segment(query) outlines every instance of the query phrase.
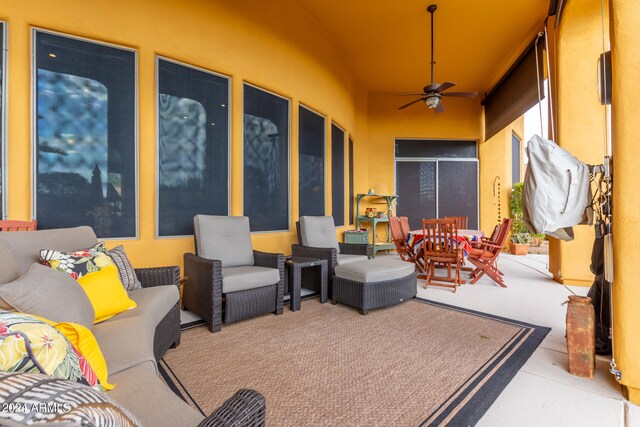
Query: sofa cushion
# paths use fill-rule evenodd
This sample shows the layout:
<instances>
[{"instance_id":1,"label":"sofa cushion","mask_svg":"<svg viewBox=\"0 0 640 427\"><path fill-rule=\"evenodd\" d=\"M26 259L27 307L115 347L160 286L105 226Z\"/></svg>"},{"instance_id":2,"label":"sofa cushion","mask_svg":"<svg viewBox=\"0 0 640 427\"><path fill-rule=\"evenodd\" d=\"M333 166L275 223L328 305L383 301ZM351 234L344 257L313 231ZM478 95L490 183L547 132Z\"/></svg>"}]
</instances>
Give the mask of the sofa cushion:
<instances>
[{"instance_id":1,"label":"sofa cushion","mask_svg":"<svg viewBox=\"0 0 640 427\"><path fill-rule=\"evenodd\" d=\"M335 267L335 276L362 283L368 283L386 281L398 279L405 277L411 274L415 271L415 264L402 261L393 257L381 257L373 259L341 265Z\"/></svg>"},{"instance_id":2,"label":"sofa cushion","mask_svg":"<svg viewBox=\"0 0 640 427\"><path fill-rule=\"evenodd\" d=\"M67 252L54 249L40 249L40 262L44 265L56 270L67 273L76 280L88 274L99 271L103 268L114 264L112 258L107 255L107 251L104 246L104 242L99 242L91 248Z\"/></svg>"},{"instance_id":3,"label":"sofa cushion","mask_svg":"<svg viewBox=\"0 0 640 427\"><path fill-rule=\"evenodd\" d=\"M94 246L97 242L96 236L92 228L87 226L80 227L48 230L5 232L0 232L0 242L4 243L13 255L20 270L20 274L24 274L30 268L33 263L39 262L39 258L40 250L48 248L64 251L76 251Z\"/></svg>"},{"instance_id":4,"label":"sofa cushion","mask_svg":"<svg viewBox=\"0 0 640 427\"><path fill-rule=\"evenodd\" d=\"M0 284L7 283L15 280L20 277L20 270L13 255L9 249L4 243L0 242Z\"/></svg>"},{"instance_id":5,"label":"sofa cushion","mask_svg":"<svg viewBox=\"0 0 640 427\"><path fill-rule=\"evenodd\" d=\"M178 426L195 427L203 420L203 416L173 393L152 368L146 365L139 365L113 376L112 380L119 385L106 395L128 409L144 426L163 427L174 427Z\"/></svg>"},{"instance_id":6,"label":"sofa cushion","mask_svg":"<svg viewBox=\"0 0 640 427\"><path fill-rule=\"evenodd\" d=\"M179 291L178 286L170 285L160 286L145 288L129 292L129 298L136 302L137 307L119 314L116 318L119 319L144 315L152 320L154 326L157 326L171 309L179 302Z\"/></svg>"},{"instance_id":7,"label":"sofa cushion","mask_svg":"<svg viewBox=\"0 0 640 427\"><path fill-rule=\"evenodd\" d=\"M68 340L62 333L44 321L25 314L0 310L0 371L7 372L23 372L44 373L56 378L74 381L104 391L95 373L85 358Z\"/></svg>"},{"instance_id":8,"label":"sofa cushion","mask_svg":"<svg viewBox=\"0 0 640 427\"><path fill-rule=\"evenodd\" d=\"M67 274L53 270L45 266L33 263L31 268L23 276L12 282L0 286L0 309L29 313L57 322L71 322L80 324L88 328L92 328L95 315L93 307L85 292L79 284Z\"/></svg>"},{"instance_id":9,"label":"sofa cushion","mask_svg":"<svg viewBox=\"0 0 640 427\"><path fill-rule=\"evenodd\" d=\"M337 261L338 265L345 265L350 263L362 261L365 261L369 258L365 255L354 255L344 254L341 254L337 255Z\"/></svg>"},{"instance_id":10,"label":"sofa cushion","mask_svg":"<svg viewBox=\"0 0 640 427\"><path fill-rule=\"evenodd\" d=\"M300 227L301 241L303 246L322 248L335 248L339 254L340 252L339 245L336 236L336 230L333 217L327 216L300 216Z\"/></svg>"},{"instance_id":11,"label":"sofa cushion","mask_svg":"<svg viewBox=\"0 0 640 427\"><path fill-rule=\"evenodd\" d=\"M87 274L79 278L78 282L82 287L86 293L94 308L95 314L95 323L99 323L112 317L119 313L135 308L137 304L129 298L121 283L117 267L113 264L105 267L98 271Z\"/></svg>"},{"instance_id":12,"label":"sofa cushion","mask_svg":"<svg viewBox=\"0 0 640 427\"><path fill-rule=\"evenodd\" d=\"M111 383L116 385L116 389L120 386L113 375L141 364L149 365L155 372L156 366L153 350L155 326L151 318L147 316L141 315L122 319L117 316L94 326L93 333L99 344L106 362L109 374L109 379Z\"/></svg>"},{"instance_id":13,"label":"sofa cushion","mask_svg":"<svg viewBox=\"0 0 640 427\"><path fill-rule=\"evenodd\" d=\"M246 266L242 267L222 267L223 293L228 293L262 287L277 284L280 280L280 274L278 269L255 266Z\"/></svg>"},{"instance_id":14,"label":"sofa cushion","mask_svg":"<svg viewBox=\"0 0 640 427\"><path fill-rule=\"evenodd\" d=\"M7 427L28 425L49 426L112 426L131 427L140 425L133 415L126 409L117 403L104 393L74 382L59 379L53 380L48 376L41 374L12 374L0 372L0 394L4 402L10 402L28 408L28 411L0 411L0 424ZM60 408L52 412L51 408Z\"/></svg>"},{"instance_id":15,"label":"sofa cushion","mask_svg":"<svg viewBox=\"0 0 640 427\"><path fill-rule=\"evenodd\" d=\"M195 215L194 220L194 228L197 254L204 258L222 261L223 267L247 266L254 266L254 258L250 234L249 217L216 216L206 215Z\"/></svg>"}]
</instances>

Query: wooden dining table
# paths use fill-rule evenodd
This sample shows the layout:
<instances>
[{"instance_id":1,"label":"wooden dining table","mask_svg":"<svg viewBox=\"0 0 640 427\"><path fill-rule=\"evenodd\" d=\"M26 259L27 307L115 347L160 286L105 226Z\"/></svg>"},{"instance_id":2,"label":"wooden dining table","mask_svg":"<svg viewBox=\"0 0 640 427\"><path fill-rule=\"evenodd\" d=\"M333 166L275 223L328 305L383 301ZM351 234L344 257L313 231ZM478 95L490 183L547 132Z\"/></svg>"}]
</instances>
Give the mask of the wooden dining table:
<instances>
[{"instance_id":1,"label":"wooden dining table","mask_svg":"<svg viewBox=\"0 0 640 427\"><path fill-rule=\"evenodd\" d=\"M482 230L462 229L457 229L457 241L468 256L468 253L471 248L471 242L476 242L481 241L482 237L484 237L484 233ZM420 244L420 243L424 237L424 231L421 229L409 231L408 241L411 246L415 247Z\"/></svg>"},{"instance_id":2,"label":"wooden dining table","mask_svg":"<svg viewBox=\"0 0 640 427\"><path fill-rule=\"evenodd\" d=\"M484 232L482 230L464 229L457 229L457 243L467 256L472 247L470 243L481 241L484 236ZM424 233L423 229L419 229L410 231L407 240L410 247L415 248L416 252L420 251L421 242L424 237ZM466 271L472 271L474 268L466 267L461 267L461 270ZM466 280L461 280L460 284L465 284Z\"/></svg>"}]
</instances>

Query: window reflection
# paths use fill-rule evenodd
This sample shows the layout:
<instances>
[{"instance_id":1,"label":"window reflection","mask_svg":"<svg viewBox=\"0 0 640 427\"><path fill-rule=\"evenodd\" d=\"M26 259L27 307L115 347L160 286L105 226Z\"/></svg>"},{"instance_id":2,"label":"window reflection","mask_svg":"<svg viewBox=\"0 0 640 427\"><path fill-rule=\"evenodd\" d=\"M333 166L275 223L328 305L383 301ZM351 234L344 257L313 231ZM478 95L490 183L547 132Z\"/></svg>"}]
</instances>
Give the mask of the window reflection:
<instances>
[{"instance_id":1,"label":"window reflection","mask_svg":"<svg viewBox=\"0 0 640 427\"><path fill-rule=\"evenodd\" d=\"M89 42L36 31L36 154L36 212L39 228L46 229L90 225L99 237L132 237L136 236L135 199L135 53Z\"/></svg>"},{"instance_id":2,"label":"window reflection","mask_svg":"<svg viewBox=\"0 0 640 427\"><path fill-rule=\"evenodd\" d=\"M227 106L229 86L227 78L182 64L159 58L158 63L159 89L158 107L159 173L158 206L158 234L163 237L193 234L193 217L198 214L228 215L228 129L229 115Z\"/></svg>"},{"instance_id":3,"label":"window reflection","mask_svg":"<svg viewBox=\"0 0 640 427\"><path fill-rule=\"evenodd\" d=\"M299 111L299 216L307 215L320 216L324 215L324 147L325 141L324 137L325 119L305 108L300 106Z\"/></svg>"}]
</instances>

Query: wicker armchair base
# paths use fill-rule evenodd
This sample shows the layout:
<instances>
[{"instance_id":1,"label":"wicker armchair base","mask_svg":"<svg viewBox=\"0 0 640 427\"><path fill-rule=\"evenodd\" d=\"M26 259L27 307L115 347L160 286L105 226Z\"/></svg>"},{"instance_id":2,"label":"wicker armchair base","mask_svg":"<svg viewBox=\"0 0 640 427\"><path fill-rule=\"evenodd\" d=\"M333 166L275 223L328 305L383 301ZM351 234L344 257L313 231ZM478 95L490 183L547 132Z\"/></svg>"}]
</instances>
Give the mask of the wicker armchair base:
<instances>
[{"instance_id":1,"label":"wicker armchair base","mask_svg":"<svg viewBox=\"0 0 640 427\"><path fill-rule=\"evenodd\" d=\"M362 314L367 314L368 310L395 305L412 298L416 296L417 292L417 272L401 278L387 281L362 283L335 276L333 277L332 284L333 288L332 301L334 304L338 302L359 309Z\"/></svg>"},{"instance_id":2,"label":"wicker armchair base","mask_svg":"<svg viewBox=\"0 0 640 427\"><path fill-rule=\"evenodd\" d=\"M224 294L226 302L224 310L224 323L226 324L269 313L276 312L276 305L277 285L273 285L253 289ZM280 308L280 313L276 314L281 314L283 308Z\"/></svg>"}]
</instances>

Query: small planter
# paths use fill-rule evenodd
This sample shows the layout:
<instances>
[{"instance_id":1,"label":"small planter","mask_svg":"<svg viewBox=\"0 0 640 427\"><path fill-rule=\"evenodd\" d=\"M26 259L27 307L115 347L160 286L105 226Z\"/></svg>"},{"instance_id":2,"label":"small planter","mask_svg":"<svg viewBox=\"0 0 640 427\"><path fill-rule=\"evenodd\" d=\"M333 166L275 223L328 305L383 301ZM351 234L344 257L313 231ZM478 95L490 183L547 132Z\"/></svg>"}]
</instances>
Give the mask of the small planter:
<instances>
[{"instance_id":1,"label":"small planter","mask_svg":"<svg viewBox=\"0 0 640 427\"><path fill-rule=\"evenodd\" d=\"M527 255L528 253L529 248L529 244L523 243L513 243L511 241L509 245L510 249L510 253L514 255Z\"/></svg>"}]
</instances>

